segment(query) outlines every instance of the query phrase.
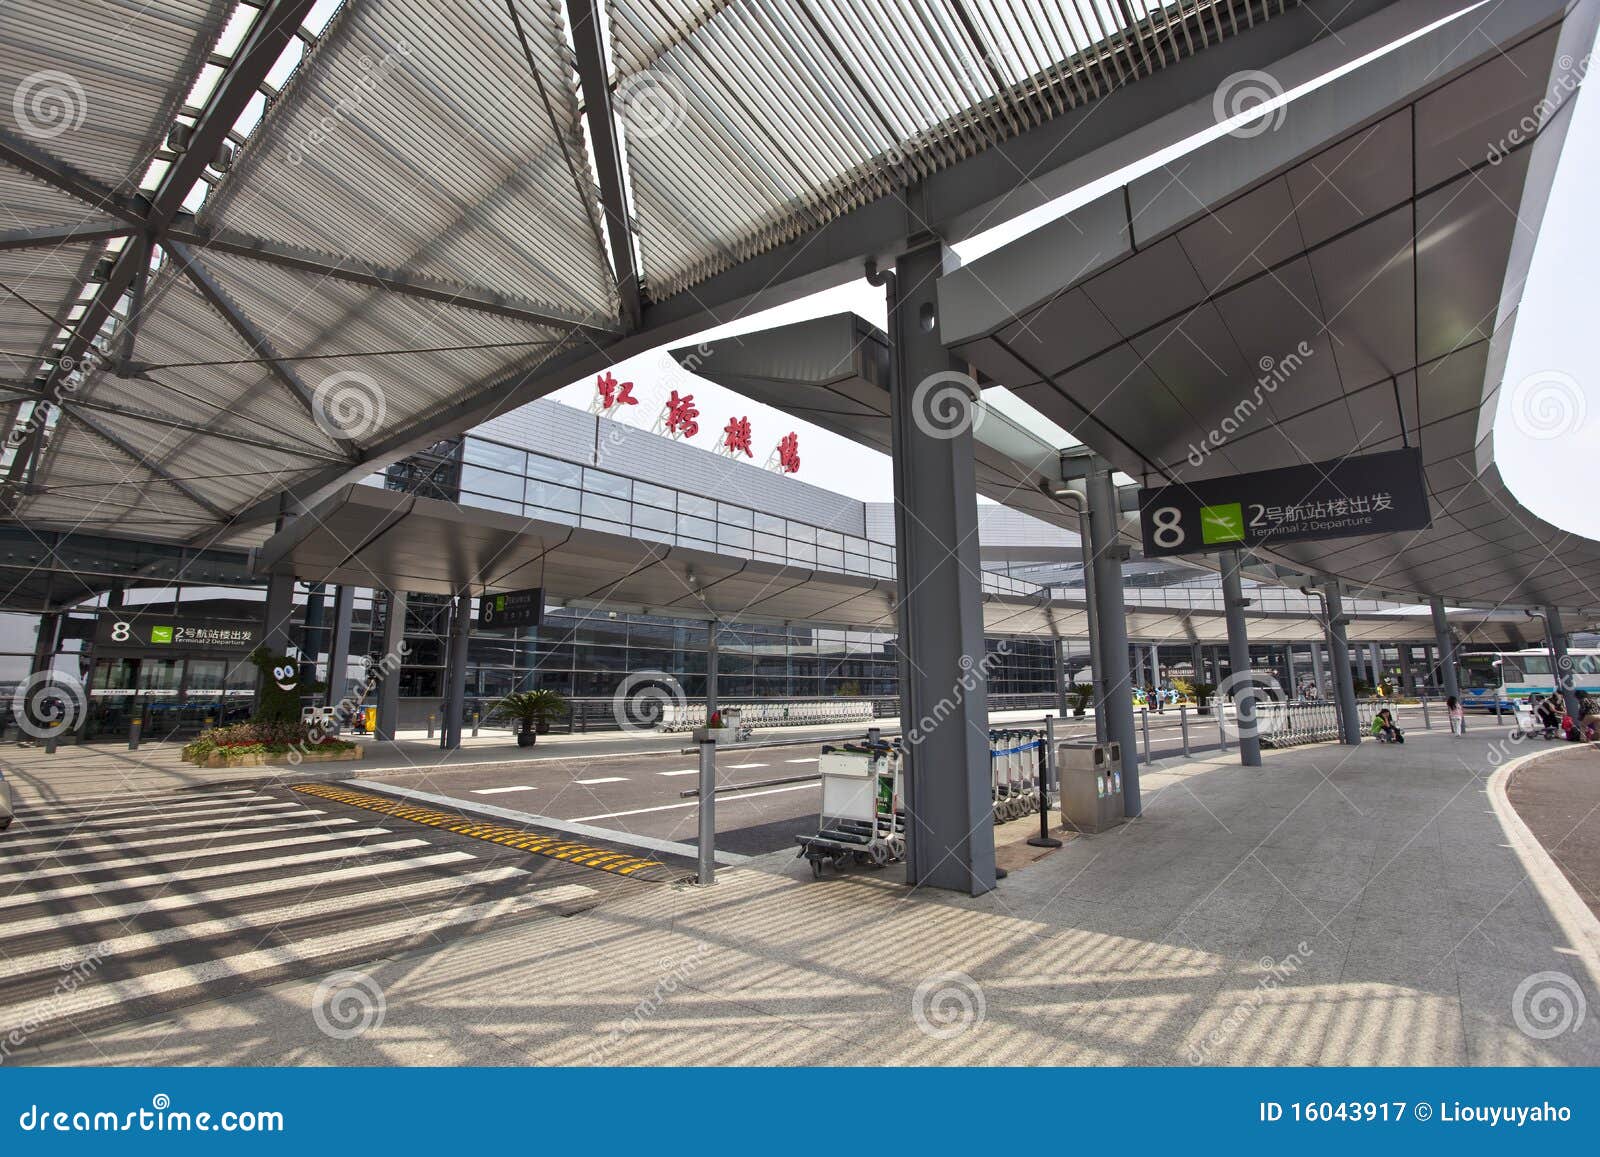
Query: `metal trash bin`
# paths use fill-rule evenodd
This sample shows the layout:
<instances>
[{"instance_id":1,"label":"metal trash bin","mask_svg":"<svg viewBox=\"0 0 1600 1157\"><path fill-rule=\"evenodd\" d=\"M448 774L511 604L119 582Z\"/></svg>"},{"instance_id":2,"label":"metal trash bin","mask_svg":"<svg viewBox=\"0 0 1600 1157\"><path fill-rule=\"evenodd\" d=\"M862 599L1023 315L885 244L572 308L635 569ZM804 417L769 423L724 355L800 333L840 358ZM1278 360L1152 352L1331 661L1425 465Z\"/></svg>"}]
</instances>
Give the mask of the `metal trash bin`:
<instances>
[{"instance_id":1,"label":"metal trash bin","mask_svg":"<svg viewBox=\"0 0 1600 1157\"><path fill-rule=\"evenodd\" d=\"M1104 744L1068 741L1057 745L1057 771L1060 781L1061 807L1064 824L1081 832L1092 834L1107 830L1125 820L1120 743L1113 741Z\"/></svg>"}]
</instances>

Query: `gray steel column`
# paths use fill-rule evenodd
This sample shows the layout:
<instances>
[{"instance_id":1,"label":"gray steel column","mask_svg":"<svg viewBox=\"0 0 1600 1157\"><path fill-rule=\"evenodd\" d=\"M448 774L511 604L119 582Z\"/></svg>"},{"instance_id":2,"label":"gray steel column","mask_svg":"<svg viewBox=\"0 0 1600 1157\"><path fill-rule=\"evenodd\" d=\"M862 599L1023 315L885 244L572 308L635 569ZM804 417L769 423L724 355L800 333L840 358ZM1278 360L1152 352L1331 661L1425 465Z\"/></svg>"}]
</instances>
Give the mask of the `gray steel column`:
<instances>
[{"instance_id":1,"label":"gray steel column","mask_svg":"<svg viewBox=\"0 0 1600 1157\"><path fill-rule=\"evenodd\" d=\"M316 665L323 650L322 631L324 624L325 585L320 582L309 585L301 635L301 664L308 678L316 679Z\"/></svg>"},{"instance_id":2,"label":"gray steel column","mask_svg":"<svg viewBox=\"0 0 1600 1157\"><path fill-rule=\"evenodd\" d=\"M452 617L446 675L447 691L441 711L440 748L447 751L459 748L461 741L469 642L471 626L471 592L464 588L457 597Z\"/></svg>"},{"instance_id":3,"label":"gray steel column","mask_svg":"<svg viewBox=\"0 0 1600 1157\"><path fill-rule=\"evenodd\" d=\"M1298 674L1296 666L1294 643L1287 643L1285 647L1285 658L1288 683L1286 694L1290 700L1297 698L1298 688Z\"/></svg>"},{"instance_id":4,"label":"gray steel column","mask_svg":"<svg viewBox=\"0 0 1600 1157\"><path fill-rule=\"evenodd\" d=\"M1402 643L1397 647L1398 651L1401 685L1402 691L1408 695L1414 695L1417 691L1415 676L1412 660L1412 643Z\"/></svg>"},{"instance_id":5,"label":"gray steel column","mask_svg":"<svg viewBox=\"0 0 1600 1157\"><path fill-rule=\"evenodd\" d=\"M1313 677L1319 697L1327 693L1324 665L1322 655L1322 645L1313 641L1311 648L1311 662Z\"/></svg>"},{"instance_id":6,"label":"gray steel column","mask_svg":"<svg viewBox=\"0 0 1600 1157\"><path fill-rule=\"evenodd\" d=\"M1089 547L1092 540L1091 514L1085 509L1079 512L1080 553L1084 556L1085 610L1088 630L1089 662L1092 687L1099 688L1100 674L1105 652L1099 626L1099 614L1094 577L1094 568ZM1093 702L1096 742L1104 743L1107 737L1105 712L1100 707L1098 693L1092 696Z\"/></svg>"},{"instance_id":7,"label":"gray steel column","mask_svg":"<svg viewBox=\"0 0 1600 1157\"><path fill-rule=\"evenodd\" d=\"M719 661L718 638L719 623L714 619L707 622L706 683L706 723L708 727L712 714L718 710L718 671Z\"/></svg>"},{"instance_id":8,"label":"gray steel column","mask_svg":"<svg viewBox=\"0 0 1600 1157\"><path fill-rule=\"evenodd\" d=\"M939 335L937 284L942 271L943 247L935 241L901 256L887 282L888 314L892 344L891 421L897 556L897 616L901 653L901 718L910 764L907 792L908 882L978 894L994 889L996 873L987 733L986 668L972 429L976 382L955 372Z\"/></svg>"},{"instance_id":9,"label":"gray steel column","mask_svg":"<svg viewBox=\"0 0 1600 1157\"><path fill-rule=\"evenodd\" d=\"M286 573L280 574L275 573L269 576L263 613L263 646L274 655L287 653L290 643L290 621L293 613L294 575Z\"/></svg>"},{"instance_id":10,"label":"gray steel column","mask_svg":"<svg viewBox=\"0 0 1600 1157\"><path fill-rule=\"evenodd\" d=\"M328 685L327 702L330 706L336 704L345 697L348 686L348 663L353 611L353 588L347 585L340 585L336 588L332 631L329 644L329 659L326 680Z\"/></svg>"},{"instance_id":11,"label":"gray steel column","mask_svg":"<svg viewBox=\"0 0 1600 1157\"><path fill-rule=\"evenodd\" d=\"M1159 690L1161 686L1161 673L1159 649L1159 644L1152 643L1149 650L1151 675L1151 684Z\"/></svg>"},{"instance_id":12,"label":"gray steel column","mask_svg":"<svg viewBox=\"0 0 1600 1157\"><path fill-rule=\"evenodd\" d=\"M1247 625L1244 612L1249 603L1243 596L1241 578L1241 556L1238 550L1222 551L1222 586L1228 635L1233 696L1237 711L1238 741L1241 765L1253 767L1261 765L1259 733L1256 717L1257 688L1254 679L1248 674L1251 670Z\"/></svg>"},{"instance_id":13,"label":"gray steel column","mask_svg":"<svg viewBox=\"0 0 1600 1157\"><path fill-rule=\"evenodd\" d=\"M60 612L51 611L40 614L33 657L32 671L36 673L50 670L59 640L62 616Z\"/></svg>"},{"instance_id":14,"label":"gray steel column","mask_svg":"<svg viewBox=\"0 0 1600 1157\"><path fill-rule=\"evenodd\" d=\"M1455 697L1460 703L1460 691L1455 662L1455 653L1449 630L1443 597L1435 597L1430 600L1430 604L1439 658L1439 667L1442 684L1441 692L1448 697Z\"/></svg>"},{"instance_id":15,"label":"gray steel column","mask_svg":"<svg viewBox=\"0 0 1600 1157\"><path fill-rule=\"evenodd\" d=\"M376 738L393 741L398 730L401 648L404 638L404 628L406 617L407 597L404 591L390 591L388 595L381 658L385 671L378 689Z\"/></svg>"},{"instance_id":16,"label":"gray steel column","mask_svg":"<svg viewBox=\"0 0 1600 1157\"><path fill-rule=\"evenodd\" d=\"M1559 608L1553 607L1545 608L1549 647L1556 686L1561 690L1567 711L1574 721L1581 721L1582 715L1579 698L1575 689L1571 659L1568 653L1568 640L1563 625Z\"/></svg>"},{"instance_id":17,"label":"gray steel column","mask_svg":"<svg viewBox=\"0 0 1600 1157\"><path fill-rule=\"evenodd\" d=\"M1374 642L1368 642L1367 649L1370 670L1372 674L1370 681L1375 691L1385 674L1383 667L1382 652L1380 645Z\"/></svg>"},{"instance_id":18,"label":"gray steel column","mask_svg":"<svg viewBox=\"0 0 1600 1157\"><path fill-rule=\"evenodd\" d=\"M1058 712L1064 719L1070 712L1068 686L1070 655L1066 653L1067 640L1057 639L1054 646L1054 668L1058 702Z\"/></svg>"},{"instance_id":19,"label":"gray steel column","mask_svg":"<svg viewBox=\"0 0 1600 1157\"><path fill-rule=\"evenodd\" d=\"M1095 597L1098 610L1100 641L1104 662L1096 671L1097 711L1106 717L1106 739L1120 743L1122 760L1125 815L1134 818L1142 813L1138 771L1138 752L1132 703L1122 570L1122 561L1129 551L1118 541L1119 505L1110 462L1095 456L1091 461L1086 478L1092 536L1090 545L1095 575Z\"/></svg>"},{"instance_id":20,"label":"gray steel column","mask_svg":"<svg viewBox=\"0 0 1600 1157\"><path fill-rule=\"evenodd\" d=\"M1340 588L1337 583L1329 583L1324 588L1327 613L1327 629L1330 660L1344 743L1354 745L1361 743L1361 730L1353 686L1353 676Z\"/></svg>"},{"instance_id":21,"label":"gray steel column","mask_svg":"<svg viewBox=\"0 0 1600 1157\"><path fill-rule=\"evenodd\" d=\"M1191 663L1194 681L1205 681L1203 647L1197 642L1191 644Z\"/></svg>"}]
</instances>

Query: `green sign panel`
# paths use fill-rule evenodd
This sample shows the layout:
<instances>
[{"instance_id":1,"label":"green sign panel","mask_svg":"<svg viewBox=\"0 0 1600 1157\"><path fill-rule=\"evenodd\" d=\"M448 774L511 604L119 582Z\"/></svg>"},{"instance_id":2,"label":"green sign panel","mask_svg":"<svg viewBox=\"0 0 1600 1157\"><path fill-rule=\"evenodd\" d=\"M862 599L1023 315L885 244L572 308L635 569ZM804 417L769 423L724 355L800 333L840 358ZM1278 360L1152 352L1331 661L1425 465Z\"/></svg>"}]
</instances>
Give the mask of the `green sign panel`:
<instances>
[{"instance_id":1,"label":"green sign panel","mask_svg":"<svg viewBox=\"0 0 1600 1157\"><path fill-rule=\"evenodd\" d=\"M512 629L535 628L541 623L544 601L542 587L484 596L479 599L477 629Z\"/></svg>"}]
</instances>

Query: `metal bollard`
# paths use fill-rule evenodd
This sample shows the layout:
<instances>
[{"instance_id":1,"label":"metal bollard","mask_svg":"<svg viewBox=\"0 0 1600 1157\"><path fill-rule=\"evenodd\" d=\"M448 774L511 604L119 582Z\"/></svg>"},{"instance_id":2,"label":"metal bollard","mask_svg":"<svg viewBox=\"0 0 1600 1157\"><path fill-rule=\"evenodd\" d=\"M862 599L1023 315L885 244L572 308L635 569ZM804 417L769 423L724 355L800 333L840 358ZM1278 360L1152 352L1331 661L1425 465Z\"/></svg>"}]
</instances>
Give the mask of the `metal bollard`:
<instances>
[{"instance_id":1,"label":"metal bollard","mask_svg":"<svg viewBox=\"0 0 1600 1157\"><path fill-rule=\"evenodd\" d=\"M1497 691L1495 699L1495 717L1497 726L1501 723L1502 717L1501 702Z\"/></svg>"},{"instance_id":2,"label":"metal bollard","mask_svg":"<svg viewBox=\"0 0 1600 1157\"><path fill-rule=\"evenodd\" d=\"M134 717L129 721L128 744L128 750L138 750L140 745L141 733L141 721L138 717Z\"/></svg>"},{"instance_id":3,"label":"metal bollard","mask_svg":"<svg viewBox=\"0 0 1600 1157\"><path fill-rule=\"evenodd\" d=\"M869 744L875 744L881 741L881 728L876 726L868 727L867 734L867 740Z\"/></svg>"},{"instance_id":4,"label":"metal bollard","mask_svg":"<svg viewBox=\"0 0 1600 1157\"><path fill-rule=\"evenodd\" d=\"M472 715L471 736L476 739L479 735L480 713L475 711Z\"/></svg>"},{"instance_id":5,"label":"metal bollard","mask_svg":"<svg viewBox=\"0 0 1600 1157\"><path fill-rule=\"evenodd\" d=\"M1145 763L1149 763L1150 757L1149 708L1141 708L1141 722L1143 742L1143 758Z\"/></svg>"},{"instance_id":6,"label":"metal bollard","mask_svg":"<svg viewBox=\"0 0 1600 1157\"><path fill-rule=\"evenodd\" d=\"M1187 760L1191 754L1190 747L1189 726L1186 711L1186 705L1180 704L1179 713L1181 733L1182 753Z\"/></svg>"},{"instance_id":7,"label":"metal bollard","mask_svg":"<svg viewBox=\"0 0 1600 1157\"><path fill-rule=\"evenodd\" d=\"M1428 730L1432 729L1427 697L1425 695L1419 697L1424 723L1424 728Z\"/></svg>"},{"instance_id":8,"label":"metal bollard","mask_svg":"<svg viewBox=\"0 0 1600 1157\"><path fill-rule=\"evenodd\" d=\"M715 804L716 775L715 770L715 742L710 739L701 739L699 746L699 814L697 850L698 856L698 886L708 886L714 884Z\"/></svg>"},{"instance_id":9,"label":"metal bollard","mask_svg":"<svg viewBox=\"0 0 1600 1157\"><path fill-rule=\"evenodd\" d=\"M44 739L44 750L46 754L54 754L57 749L57 730L53 727L46 735Z\"/></svg>"},{"instance_id":10,"label":"metal bollard","mask_svg":"<svg viewBox=\"0 0 1600 1157\"><path fill-rule=\"evenodd\" d=\"M427 717L427 738L431 740L435 737L435 717L433 713L429 713Z\"/></svg>"}]
</instances>

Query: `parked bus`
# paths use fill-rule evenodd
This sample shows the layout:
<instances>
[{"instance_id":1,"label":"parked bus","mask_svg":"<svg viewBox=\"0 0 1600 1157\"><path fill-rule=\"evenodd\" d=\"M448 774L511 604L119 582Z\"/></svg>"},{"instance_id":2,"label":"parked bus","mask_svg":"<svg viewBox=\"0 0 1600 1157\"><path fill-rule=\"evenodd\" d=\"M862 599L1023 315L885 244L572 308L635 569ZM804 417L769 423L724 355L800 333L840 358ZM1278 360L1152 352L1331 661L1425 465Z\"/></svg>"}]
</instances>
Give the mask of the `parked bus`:
<instances>
[{"instance_id":1,"label":"parked bus","mask_svg":"<svg viewBox=\"0 0 1600 1157\"><path fill-rule=\"evenodd\" d=\"M1529 695L1548 693L1556 689L1549 652L1541 647L1516 651L1467 653L1459 656L1463 706L1468 709L1495 710L1497 699L1501 710L1509 711L1514 700L1525 704ZM1569 649L1575 687L1578 691L1600 695L1600 649Z\"/></svg>"}]
</instances>

